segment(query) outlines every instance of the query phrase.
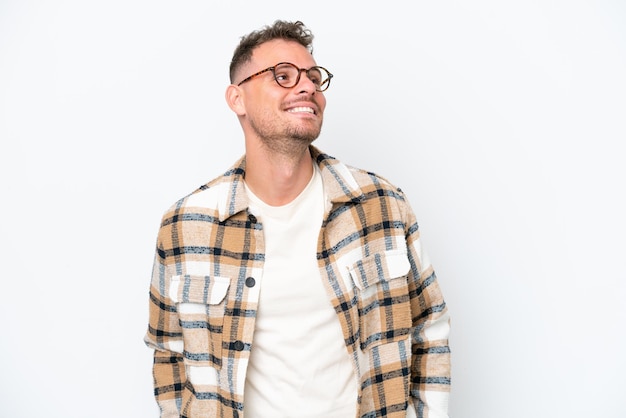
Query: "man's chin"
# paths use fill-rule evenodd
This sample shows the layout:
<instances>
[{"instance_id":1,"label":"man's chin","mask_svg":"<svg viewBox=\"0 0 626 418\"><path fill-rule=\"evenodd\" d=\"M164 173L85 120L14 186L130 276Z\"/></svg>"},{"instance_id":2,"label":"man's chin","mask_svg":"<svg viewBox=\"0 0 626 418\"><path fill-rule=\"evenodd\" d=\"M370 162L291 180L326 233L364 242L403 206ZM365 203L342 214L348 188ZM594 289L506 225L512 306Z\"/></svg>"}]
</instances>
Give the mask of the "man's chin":
<instances>
[{"instance_id":1,"label":"man's chin","mask_svg":"<svg viewBox=\"0 0 626 418\"><path fill-rule=\"evenodd\" d=\"M303 130L295 130L288 133L289 137L296 141L307 143L312 143L319 137L321 130L318 130L313 131L311 130L307 131Z\"/></svg>"}]
</instances>

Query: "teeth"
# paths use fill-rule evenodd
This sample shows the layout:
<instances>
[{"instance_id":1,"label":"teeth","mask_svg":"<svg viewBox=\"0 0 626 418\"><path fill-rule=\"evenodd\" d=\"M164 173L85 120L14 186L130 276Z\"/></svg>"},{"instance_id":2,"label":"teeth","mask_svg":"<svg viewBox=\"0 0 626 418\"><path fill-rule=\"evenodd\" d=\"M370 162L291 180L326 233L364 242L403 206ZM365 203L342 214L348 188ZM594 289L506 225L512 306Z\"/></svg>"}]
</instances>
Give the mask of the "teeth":
<instances>
[{"instance_id":1,"label":"teeth","mask_svg":"<svg viewBox=\"0 0 626 418\"><path fill-rule=\"evenodd\" d=\"M292 113L296 112L301 112L314 113L314 111L312 108L308 107L298 107L290 109L287 111Z\"/></svg>"}]
</instances>

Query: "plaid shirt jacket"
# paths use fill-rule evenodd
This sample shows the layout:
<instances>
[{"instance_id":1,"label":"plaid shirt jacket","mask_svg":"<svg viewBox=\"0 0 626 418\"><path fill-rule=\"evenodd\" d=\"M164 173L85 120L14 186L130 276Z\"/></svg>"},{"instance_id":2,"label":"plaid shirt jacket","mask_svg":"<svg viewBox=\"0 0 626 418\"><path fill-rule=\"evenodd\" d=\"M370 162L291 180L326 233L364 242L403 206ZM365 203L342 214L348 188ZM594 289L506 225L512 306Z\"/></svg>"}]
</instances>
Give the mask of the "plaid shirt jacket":
<instances>
[{"instance_id":1,"label":"plaid shirt jacket","mask_svg":"<svg viewBox=\"0 0 626 418\"><path fill-rule=\"evenodd\" d=\"M448 312L433 270L420 245L418 225L404 193L375 174L349 167L311 147L311 155L321 170L327 203L317 247L318 266L323 283L341 326L347 351L352 360L359 389L357 399L359 417L406 417L409 401L420 418L446 418L450 378L449 323ZM224 174L180 200L164 214L158 235L155 260L150 290L149 325L144 342L154 350L153 376L155 396L163 417L244 417L243 390L250 351L254 346L254 327L264 260L263 224L249 211L244 185L245 156Z\"/></svg>"}]
</instances>

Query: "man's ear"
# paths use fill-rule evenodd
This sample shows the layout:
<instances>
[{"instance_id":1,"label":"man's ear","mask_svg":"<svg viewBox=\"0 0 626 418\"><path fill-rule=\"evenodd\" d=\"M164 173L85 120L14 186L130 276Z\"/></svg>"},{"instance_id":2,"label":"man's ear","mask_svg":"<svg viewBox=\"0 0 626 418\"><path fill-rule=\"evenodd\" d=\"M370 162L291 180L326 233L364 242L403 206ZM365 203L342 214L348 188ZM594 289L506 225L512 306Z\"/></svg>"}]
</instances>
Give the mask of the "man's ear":
<instances>
[{"instance_id":1,"label":"man's ear","mask_svg":"<svg viewBox=\"0 0 626 418\"><path fill-rule=\"evenodd\" d=\"M228 105L234 113L235 112L239 116L245 115L245 109L243 93L242 89L238 86L232 84L227 87L225 94L225 97Z\"/></svg>"}]
</instances>

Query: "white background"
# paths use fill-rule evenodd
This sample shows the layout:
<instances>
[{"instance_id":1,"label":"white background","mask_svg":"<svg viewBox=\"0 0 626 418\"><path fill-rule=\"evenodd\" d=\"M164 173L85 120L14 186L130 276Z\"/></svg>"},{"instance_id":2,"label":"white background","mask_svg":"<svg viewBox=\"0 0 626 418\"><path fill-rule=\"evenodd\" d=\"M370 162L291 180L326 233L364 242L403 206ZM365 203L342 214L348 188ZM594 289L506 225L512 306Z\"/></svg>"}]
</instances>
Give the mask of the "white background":
<instances>
[{"instance_id":1,"label":"white background","mask_svg":"<svg viewBox=\"0 0 626 418\"><path fill-rule=\"evenodd\" d=\"M411 200L452 315L453 385L450 412L456 418L576 417L625 417L626 309L624 166L626 131L626 3L617 0L423 1L214 2L204 1L67 1L0 0L0 185L1 328L0 347L0 417L154 417L158 413L152 397L151 354L141 341L147 325L149 275L160 216L171 203L227 169L244 151L239 124L224 102L228 63L240 36L278 18L303 20L316 36L314 57L336 75L329 91L324 130L316 145L345 162L381 174L405 190Z\"/></svg>"}]
</instances>

